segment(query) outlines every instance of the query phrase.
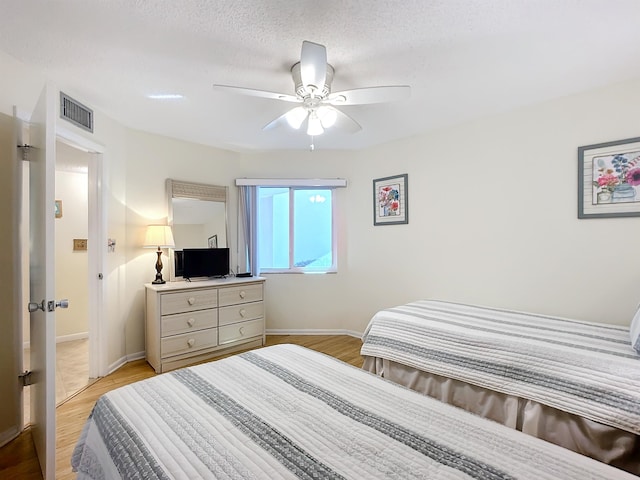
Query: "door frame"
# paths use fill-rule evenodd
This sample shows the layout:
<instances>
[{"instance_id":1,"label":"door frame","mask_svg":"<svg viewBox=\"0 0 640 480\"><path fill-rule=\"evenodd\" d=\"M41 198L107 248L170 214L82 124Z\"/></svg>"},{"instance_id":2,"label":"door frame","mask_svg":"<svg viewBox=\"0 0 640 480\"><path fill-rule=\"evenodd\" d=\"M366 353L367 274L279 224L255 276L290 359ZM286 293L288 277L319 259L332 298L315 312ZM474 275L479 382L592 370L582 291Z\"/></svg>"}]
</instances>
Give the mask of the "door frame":
<instances>
[{"instance_id":1,"label":"door frame","mask_svg":"<svg viewBox=\"0 0 640 480\"><path fill-rule=\"evenodd\" d=\"M57 117L56 122L56 139L72 147L83 151L91 155L88 164L88 243L89 247L88 264L88 276L89 288L88 292L89 316L88 326L89 344L89 378L95 378L104 376L108 373L107 352L107 333L104 320L104 304L106 300L106 277L105 271L106 263L106 223L107 213L106 204L105 165L104 156L106 150L104 146L73 131L67 127Z\"/></svg>"}]
</instances>

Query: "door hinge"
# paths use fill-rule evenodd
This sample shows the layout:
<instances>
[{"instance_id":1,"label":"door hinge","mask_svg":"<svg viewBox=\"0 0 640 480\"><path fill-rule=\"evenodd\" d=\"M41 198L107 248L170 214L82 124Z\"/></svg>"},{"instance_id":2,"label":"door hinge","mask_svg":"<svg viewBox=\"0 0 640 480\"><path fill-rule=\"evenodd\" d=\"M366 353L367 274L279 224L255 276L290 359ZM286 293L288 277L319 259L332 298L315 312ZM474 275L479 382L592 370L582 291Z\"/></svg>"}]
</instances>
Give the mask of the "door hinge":
<instances>
[{"instance_id":1,"label":"door hinge","mask_svg":"<svg viewBox=\"0 0 640 480\"><path fill-rule=\"evenodd\" d=\"M33 148L34 147L25 143L26 144L18 145L17 144L17 148L21 149L22 153L22 160L27 161L29 161L29 152L31 148Z\"/></svg>"},{"instance_id":2,"label":"door hinge","mask_svg":"<svg viewBox=\"0 0 640 480\"><path fill-rule=\"evenodd\" d=\"M22 384L22 387L24 387L32 385L32 372L26 370L18 376Z\"/></svg>"}]
</instances>

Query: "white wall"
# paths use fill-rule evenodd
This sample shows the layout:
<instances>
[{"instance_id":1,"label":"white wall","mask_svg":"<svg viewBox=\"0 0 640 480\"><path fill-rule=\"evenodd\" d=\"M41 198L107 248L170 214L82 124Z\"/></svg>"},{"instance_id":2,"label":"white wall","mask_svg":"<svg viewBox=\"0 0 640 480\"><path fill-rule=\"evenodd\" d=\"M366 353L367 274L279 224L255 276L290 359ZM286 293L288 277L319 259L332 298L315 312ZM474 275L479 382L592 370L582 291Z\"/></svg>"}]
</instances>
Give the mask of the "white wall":
<instances>
[{"instance_id":1,"label":"white wall","mask_svg":"<svg viewBox=\"0 0 640 480\"><path fill-rule=\"evenodd\" d=\"M627 325L639 300L640 272L632 266L631 245L640 232L640 218L577 220L577 146L635 136L633 108L640 106L640 82L629 82L488 118L363 151L289 151L248 154L237 154L131 131L128 144L127 180L128 244L131 249L130 276L128 352L142 347L142 289L132 288L152 279L154 259L135 246L146 224L166 217L164 179L171 178L230 186L230 243L235 256L236 178L245 176L284 177L347 177L349 187L337 190L339 241L339 273L324 275L267 275L267 328L278 330L323 329L362 332L371 316L379 309L422 298L434 298L518 309ZM402 173L409 173L409 225L372 226L372 179ZM616 245L624 243L623 253ZM611 266L602 272L601 264Z\"/></svg>"},{"instance_id":2,"label":"white wall","mask_svg":"<svg viewBox=\"0 0 640 480\"><path fill-rule=\"evenodd\" d=\"M126 149L126 190L127 194L126 212L127 284L131 286L121 300L126 309L125 332L128 353L133 354L144 351L144 284L152 281L155 276L156 253L152 250L142 249L146 225L166 222L168 202L165 187L166 178L217 185L231 185L238 174L238 154L232 152L168 138L137 131L129 130L127 134ZM169 279L168 258L165 249L163 275L164 279ZM235 191L230 193L230 206L235 205L236 200ZM235 214L230 221L230 230L235 232Z\"/></svg>"},{"instance_id":3,"label":"white wall","mask_svg":"<svg viewBox=\"0 0 640 480\"><path fill-rule=\"evenodd\" d=\"M109 363L141 353L144 347L144 284L154 277L155 252L141 249L146 224L166 221L165 178L230 186L229 237L234 265L237 197L234 181L236 177L347 177L348 188L337 190L339 238L339 273L327 275L270 275L266 283L268 329L344 329L361 333L375 310L416 299L433 298L521 309L627 325L639 300L640 276L634 246L640 232L640 218L577 220L577 146L638 136L636 112L640 106L640 80L534 106L362 151L279 152L240 154L127 129L96 110L96 130L91 139L108 147L104 156L107 194L108 236L117 240L116 252L108 254L105 307L108 326ZM402 173L409 173L409 225L372 226L372 179ZM0 54L0 114L16 102L29 111L43 86L34 82L34 71ZM82 101L81 92L66 92Z\"/></svg>"},{"instance_id":4,"label":"white wall","mask_svg":"<svg viewBox=\"0 0 640 480\"><path fill-rule=\"evenodd\" d=\"M398 255L383 262L388 267L397 264L400 281L390 291L391 302L427 297L521 309L589 320L628 325L640 298L640 271L634 261L634 246L640 234L640 218L599 219L577 220L577 146L638 136L636 111L640 104L640 82L636 81L554 101L433 133L370 151L366 163L383 176L401 170L409 172L410 224L402 231L396 227L354 227L352 240L369 248L354 250L355 255L370 259L390 241L399 241ZM359 184L353 188L365 195L370 186ZM376 267L358 271L358 275L375 274ZM383 297L383 289L376 285L373 298ZM394 231L403 237L391 239ZM394 159L394 166L387 167L390 159ZM355 211L354 219L362 217Z\"/></svg>"},{"instance_id":5,"label":"white wall","mask_svg":"<svg viewBox=\"0 0 640 480\"><path fill-rule=\"evenodd\" d=\"M341 328L361 332L375 310L414 300L430 298L513 308L603 322L628 325L640 298L640 272L635 245L640 233L640 218L577 220L577 146L638 136L636 112L640 104L640 82L635 81L522 109L359 152L285 152L257 155L243 155L244 168L256 176L277 175L346 176L350 182L343 199L339 274L322 276L269 275L268 282L268 328ZM409 173L409 225L372 226L372 179L402 173Z\"/></svg>"}]
</instances>

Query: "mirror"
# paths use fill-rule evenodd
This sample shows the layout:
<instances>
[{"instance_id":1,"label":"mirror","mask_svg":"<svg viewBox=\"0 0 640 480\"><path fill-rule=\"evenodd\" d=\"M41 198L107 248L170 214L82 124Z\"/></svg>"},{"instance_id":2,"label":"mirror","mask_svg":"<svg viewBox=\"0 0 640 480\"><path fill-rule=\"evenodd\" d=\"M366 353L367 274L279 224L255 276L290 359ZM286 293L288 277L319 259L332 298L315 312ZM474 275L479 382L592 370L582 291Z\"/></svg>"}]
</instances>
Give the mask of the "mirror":
<instances>
[{"instance_id":1,"label":"mirror","mask_svg":"<svg viewBox=\"0 0 640 480\"><path fill-rule=\"evenodd\" d=\"M171 225L175 243L175 248L169 250L170 280L174 281L182 279L176 272L176 252L186 248L228 247L227 222L227 208L228 188L224 186L218 186L194 183L167 179L168 215L168 224Z\"/></svg>"}]
</instances>

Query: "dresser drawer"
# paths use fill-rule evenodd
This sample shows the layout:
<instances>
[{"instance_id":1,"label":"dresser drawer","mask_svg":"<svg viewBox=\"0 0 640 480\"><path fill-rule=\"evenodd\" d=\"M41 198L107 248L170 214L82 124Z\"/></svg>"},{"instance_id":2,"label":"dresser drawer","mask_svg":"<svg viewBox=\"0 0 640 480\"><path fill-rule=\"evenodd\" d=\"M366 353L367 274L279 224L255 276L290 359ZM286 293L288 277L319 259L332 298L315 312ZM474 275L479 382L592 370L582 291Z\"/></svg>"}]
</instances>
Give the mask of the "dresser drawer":
<instances>
[{"instance_id":1,"label":"dresser drawer","mask_svg":"<svg viewBox=\"0 0 640 480\"><path fill-rule=\"evenodd\" d=\"M219 306L233 305L241 303L254 302L263 300L263 289L262 284L251 284L239 286L219 289Z\"/></svg>"},{"instance_id":2,"label":"dresser drawer","mask_svg":"<svg viewBox=\"0 0 640 480\"><path fill-rule=\"evenodd\" d=\"M256 336L262 336L264 331L263 324L263 318L254 320L228 325L219 327L219 345L237 341Z\"/></svg>"},{"instance_id":3,"label":"dresser drawer","mask_svg":"<svg viewBox=\"0 0 640 480\"><path fill-rule=\"evenodd\" d=\"M218 309L209 309L185 313L161 316L161 336L164 337L192 331L201 330L207 328L218 326Z\"/></svg>"},{"instance_id":4,"label":"dresser drawer","mask_svg":"<svg viewBox=\"0 0 640 480\"><path fill-rule=\"evenodd\" d=\"M218 342L218 331L215 327L210 329L204 330L166 337L161 339L161 356L163 358L186 353L217 346Z\"/></svg>"},{"instance_id":5,"label":"dresser drawer","mask_svg":"<svg viewBox=\"0 0 640 480\"><path fill-rule=\"evenodd\" d=\"M219 326L255 319L264 317L264 310L263 301L258 302L248 303L222 307L219 308Z\"/></svg>"},{"instance_id":6,"label":"dresser drawer","mask_svg":"<svg viewBox=\"0 0 640 480\"><path fill-rule=\"evenodd\" d=\"M213 308L218 305L218 294L217 289L208 289L206 290L192 290L188 291L164 294L161 297L161 311L163 315Z\"/></svg>"}]
</instances>

